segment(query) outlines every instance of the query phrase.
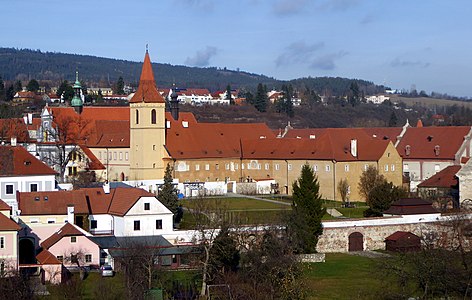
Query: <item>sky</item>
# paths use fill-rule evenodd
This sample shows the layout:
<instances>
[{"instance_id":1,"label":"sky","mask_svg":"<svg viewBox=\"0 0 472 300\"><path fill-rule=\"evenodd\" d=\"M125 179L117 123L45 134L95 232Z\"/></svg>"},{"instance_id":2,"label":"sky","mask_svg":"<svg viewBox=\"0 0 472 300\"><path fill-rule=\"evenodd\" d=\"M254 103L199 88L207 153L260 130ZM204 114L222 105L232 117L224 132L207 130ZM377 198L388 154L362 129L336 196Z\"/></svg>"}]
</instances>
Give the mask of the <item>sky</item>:
<instances>
[{"instance_id":1,"label":"sky","mask_svg":"<svg viewBox=\"0 0 472 300\"><path fill-rule=\"evenodd\" d=\"M362 79L397 89L437 92L463 97L472 97L472 1L466 0L247 0L87 0L74 1L53 0L0 0L2 20L0 30L0 47L26 48L47 51L80 54L142 62L147 43L152 62L203 67L219 67L265 75L283 80L305 77L329 76Z\"/></svg>"}]
</instances>

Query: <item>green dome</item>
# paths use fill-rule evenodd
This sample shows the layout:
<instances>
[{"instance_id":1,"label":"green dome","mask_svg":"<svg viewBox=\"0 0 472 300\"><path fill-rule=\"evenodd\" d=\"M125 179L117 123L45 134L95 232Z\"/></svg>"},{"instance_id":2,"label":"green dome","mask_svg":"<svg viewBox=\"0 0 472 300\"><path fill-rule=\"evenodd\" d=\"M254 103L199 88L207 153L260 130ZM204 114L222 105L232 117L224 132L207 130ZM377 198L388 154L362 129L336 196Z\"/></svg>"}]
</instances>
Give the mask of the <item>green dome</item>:
<instances>
[{"instance_id":1,"label":"green dome","mask_svg":"<svg viewBox=\"0 0 472 300\"><path fill-rule=\"evenodd\" d=\"M71 101L71 106L75 107L79 106L83 106L82 101L80 97L76 95L75 94Z\"/></svg>"}]
</instances>

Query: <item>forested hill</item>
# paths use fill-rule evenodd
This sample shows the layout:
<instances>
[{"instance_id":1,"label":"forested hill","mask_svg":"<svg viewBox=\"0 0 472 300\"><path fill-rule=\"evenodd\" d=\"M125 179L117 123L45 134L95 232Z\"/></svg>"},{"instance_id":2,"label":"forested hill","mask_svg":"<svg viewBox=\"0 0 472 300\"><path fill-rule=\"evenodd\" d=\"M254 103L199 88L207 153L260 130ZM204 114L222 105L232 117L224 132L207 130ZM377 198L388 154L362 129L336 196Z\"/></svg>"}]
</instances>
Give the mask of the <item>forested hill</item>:
<instances>
[{"instance_id":1,"label":"forested hill","mask_svg":"<svg viewBox=\"0 0 472 300\"><path fill-rule=\"evenodd\" d=\"M121 76L127 84L136 84L139 78L142 62L137 62L84 55L43 52L36 50L5 48L0 48L0 76L5 80L21 80L26 82L31 79L35 79L39 81L46 80L56 84L65 79L70 81L74 80L75 70L79 70L81 80L85 80L89 85L96 83L101 85L112 84ZM158 86L169 87L174 83L182 87L192 88L190 87L207 88L211 91L226 89L228 83L233 88L241 88L254 89L260 83L267 85L267 89L280 88L282 84L287 83L267 76L217 68L203 68L154 63L153 66ZM296 79L289 82L296 88L309 88L320 93L328 93L334 96L345 94L353 80L344 78L331 78L327 77L313 78ZM355 80L361 89L368 94L384 91L383 87L364 80Z\"/></svg>"}]
</instances>

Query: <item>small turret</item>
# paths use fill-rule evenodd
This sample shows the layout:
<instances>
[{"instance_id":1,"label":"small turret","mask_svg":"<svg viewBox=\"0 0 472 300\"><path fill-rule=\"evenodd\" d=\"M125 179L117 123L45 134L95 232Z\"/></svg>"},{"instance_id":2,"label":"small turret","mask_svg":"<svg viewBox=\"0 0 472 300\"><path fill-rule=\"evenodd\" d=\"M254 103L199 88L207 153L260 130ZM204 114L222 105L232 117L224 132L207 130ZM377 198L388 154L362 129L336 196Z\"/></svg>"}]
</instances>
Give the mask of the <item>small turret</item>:
<instances>
[{"instance_id":1,"label":"small turret","mask_svg":"<svg viewBox=\"0 0 472 300\"><path fill-rule=\"evenodd\" d=\"M71 105L78 114L79 114L82 112L83 108L83 103L81 97L81 87L82 89L80 82L78 78L78 71L76 71L76 80L73 86L74 91L74 95L71 101Z\"/></svg>"}]
</instances>

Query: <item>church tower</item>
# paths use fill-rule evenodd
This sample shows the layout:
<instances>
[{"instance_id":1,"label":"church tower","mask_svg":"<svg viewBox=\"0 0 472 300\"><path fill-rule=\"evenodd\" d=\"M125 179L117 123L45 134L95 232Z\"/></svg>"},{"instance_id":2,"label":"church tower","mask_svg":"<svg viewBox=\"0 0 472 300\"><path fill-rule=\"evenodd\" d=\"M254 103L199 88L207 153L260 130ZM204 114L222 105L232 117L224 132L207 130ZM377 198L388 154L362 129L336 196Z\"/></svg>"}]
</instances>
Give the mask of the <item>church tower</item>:
<instances>
[{"instance_id":1,"label":"church tower","mask_svg":"<svg viewBox=\"0 0 472 300\"><path fill-rule=\"evenodd\" d=\"M163 158L167 156L165 148L165 100L158 91L155 82L150 58L147 49L145 56L138 89L130 101L130 171L129 180L161 179L164 175L165 169Z\"/></svg>"},{"instance_id":2,"label":"church tower","mask_svg":"<svg viewBox=\"0 0 472 300\"><path fill-rule=\"evenodd\" d=\"M76 71L76 80L73 86L74 91L74 95L71 101L71 105L78 114L81 114L83 109L83 102L81 98L81 88L82 90L81 84L78 78L78 71Z\"/></svg>"}]
</instances>

